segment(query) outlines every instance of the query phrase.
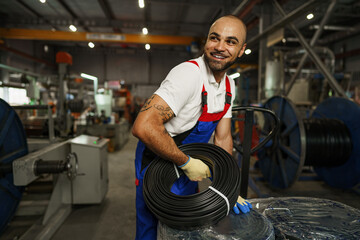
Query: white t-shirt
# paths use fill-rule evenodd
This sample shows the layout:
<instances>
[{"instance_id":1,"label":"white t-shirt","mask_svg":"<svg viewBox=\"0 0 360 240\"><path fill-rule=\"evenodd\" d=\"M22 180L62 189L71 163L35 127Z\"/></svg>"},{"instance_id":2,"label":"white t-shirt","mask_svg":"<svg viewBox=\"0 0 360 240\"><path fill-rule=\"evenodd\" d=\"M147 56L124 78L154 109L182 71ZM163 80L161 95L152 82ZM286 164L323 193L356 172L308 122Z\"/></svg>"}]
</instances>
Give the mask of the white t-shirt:
<instances>
[{"instance_id":1,"label":"white t-shirt","mask_svg":"<svg viewBox=\"0 0 360 240\"><path fill-rule=\"evenodd\" d=\"M175 136L188 130L195 126L202 112L201 103L202 103L201 96L202 88L204 83L205 89L208 93L207 99L208 109L208 113L215 113L224 111L226 87L226 76L224 76L219 84L215 81L213 74L204 61L204 56L192 60L198 63L199 67L193 63L185 62L178 65L171 70L155 94L159 96L167 103L176 116L164 125L171 136ZM235 81L228 76L232 95L231 106L223 118L232 118L232 107L235 96Z\"/></svg>"}]
</instances>

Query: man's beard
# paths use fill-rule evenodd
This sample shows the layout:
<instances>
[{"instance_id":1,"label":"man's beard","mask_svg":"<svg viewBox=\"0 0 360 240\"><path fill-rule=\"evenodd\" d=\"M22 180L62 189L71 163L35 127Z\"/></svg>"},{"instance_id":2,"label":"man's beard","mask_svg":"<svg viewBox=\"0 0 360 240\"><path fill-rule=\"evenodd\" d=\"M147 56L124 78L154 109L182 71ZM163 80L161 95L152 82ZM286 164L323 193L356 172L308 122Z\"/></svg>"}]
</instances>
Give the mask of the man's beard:
<instances>
[{"instance_id":1,"label":"man's beard","mask_svg":"<svg viewBox=\"0 0 360 240\"><path fill-rule=\"evenodd\" d=\"M232 61L225 63L224 65L215 60L214 60L210 58L205 54L204 55L205 61L209 67L213 72L219 72L224 71L231 67L237 60L237 58Z\"/></svg>"}]
</instances>

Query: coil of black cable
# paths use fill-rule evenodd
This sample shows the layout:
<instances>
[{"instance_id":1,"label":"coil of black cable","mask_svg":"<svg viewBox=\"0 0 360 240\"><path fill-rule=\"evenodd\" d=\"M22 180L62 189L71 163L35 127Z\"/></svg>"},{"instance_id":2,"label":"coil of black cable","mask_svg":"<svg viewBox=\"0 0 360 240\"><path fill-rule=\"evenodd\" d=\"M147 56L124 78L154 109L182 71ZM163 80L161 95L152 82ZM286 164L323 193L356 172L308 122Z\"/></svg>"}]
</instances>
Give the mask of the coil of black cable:
<instances>
[{"instance_id":1,"label":"coil of black cable","mask_svg":"<svg viewBox=\"0 0 360 240\"><path fill-rule=\"evenodd\" d=\"M341 121L336 119L324 119L313 118L304 120L304 125L306 133L306 152L305 165L315 166L316 167L329 167L340 166L346 163L350 156L351 155L352 147L351 135L345 124Z\"/></svg>"},{"instance_id":2,"label":"coil of black cable","mask_svg":"<svg viewBox=\"0 0 360 240\"><path fill-rule=\"evenodd\" d=\"M228 214L228 206L224 198L210 188L195 194L183 196L177 195L171 192L171 188L173 184L177 179L177 175L173 163L158 157L158 158L151 162L145 173L143 183L143 192L145 203L153 214L163 223L173 228L183 230L188 230L203 226L207 226L215 224ZM234 205L238 197L240 189L240 172L236 162L229 153L216 145L204 143L193 143L183 145L179 147L184 153L191 156L202 160L212 170L213 178L210 186L225 195L228 200L230 211ZM185 174L179 169L179 175Z\"/></svg>"}]
</instances>

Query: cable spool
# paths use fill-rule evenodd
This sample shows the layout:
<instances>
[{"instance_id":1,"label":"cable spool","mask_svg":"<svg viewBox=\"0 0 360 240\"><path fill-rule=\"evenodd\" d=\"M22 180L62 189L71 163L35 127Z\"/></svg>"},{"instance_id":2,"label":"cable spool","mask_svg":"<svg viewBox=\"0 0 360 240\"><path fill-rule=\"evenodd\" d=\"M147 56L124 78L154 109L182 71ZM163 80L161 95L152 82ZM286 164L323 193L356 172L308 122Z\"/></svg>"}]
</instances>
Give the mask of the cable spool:
<instances>
[{"instance_id":1,"label":"cable spool","mask_svg":"<svg viewBox=\"0 0 360 240\"><path fill-rule=\"evenodd\" d=\"M229 153L216 145L203 143L194 143L180 146L179 149L188 155L202 160L212 170L213 178L211 185L208 189L195 194L183 196L177 195L171 192L171 187L177 179L177 175L173 164L169 161L159 158L159 157L152 161L146 170L143 182L143 193L146 204L152 213L163 223L173 228L182 230L211 225L215 224L228 214L236 202L240 191L240 171L236 162ZM211 187L215 189L223 194L227 198L228 202L219 194L210 188ZM179 174L184 174L179 168Z\"/></svg>"},{"instance_id":2,"label":"cable spool","mask_svg":"<svg viewBox=\"0 0 360 240\"><path fill-rule=\"evenodd\" d=\"M271 98L265 103L265 107L274 111L280 119L280 130L272 146L262 150L258 153L260 169L269 185L275 188L286 188L291 186L298 178L305 164L313 166L315 171L325 182L331 186L346 189L350 189L360 183L360 107L354 103L344 98L331 98L327 99L318 105L309 119L303 120L295 106L287 97L276 96ZM265 132L272 127L265 123L263 131Z\"/></svg>"},{"instance_id":3,"label":"cable spool","mask_svg":"<svg viewBox=\"0 0 360 240\"><path fill-rule=\"evenodd\" d=\"M336 119L304 119L305 132L306 138L306 150L305 165L309 166L320 167L333 167L343 165L349 158L351 154L352 149L352 145L350 133L347 128L345 124L341 121Z\"/></svg>"},{"instance_id":4,"label":"cable spool","mask_svg":"<svg viewBox=\"0 0 360 240\"><path fill-rule=\"evenodd\" d=\"M0 235L12 218L21 199L24 188L14 185L11 167L12 162L28 153L28 149L25 132L22 124L14 109L1 99L0 100L0 163L1 167L4 171L0 176Z\"/></svg>"}]
</instances>

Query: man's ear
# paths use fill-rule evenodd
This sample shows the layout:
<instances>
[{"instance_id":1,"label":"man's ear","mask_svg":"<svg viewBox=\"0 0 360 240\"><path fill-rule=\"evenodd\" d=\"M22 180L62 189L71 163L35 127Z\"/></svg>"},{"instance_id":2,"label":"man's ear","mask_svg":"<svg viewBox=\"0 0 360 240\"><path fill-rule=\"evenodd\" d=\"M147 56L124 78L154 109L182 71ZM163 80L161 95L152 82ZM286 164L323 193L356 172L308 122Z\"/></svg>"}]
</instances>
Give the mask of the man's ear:
<instances>
[{"instance_id":1,"label":"man's ear","mask_svg":"<svg viewBox=\"0 0 360 240\"><path fill-rule=\"evenodd\" d=\"M243 54L246 48L246 43L244 43L238 55L238 58L240 58Z\"/></svg>"}]
</instances>

